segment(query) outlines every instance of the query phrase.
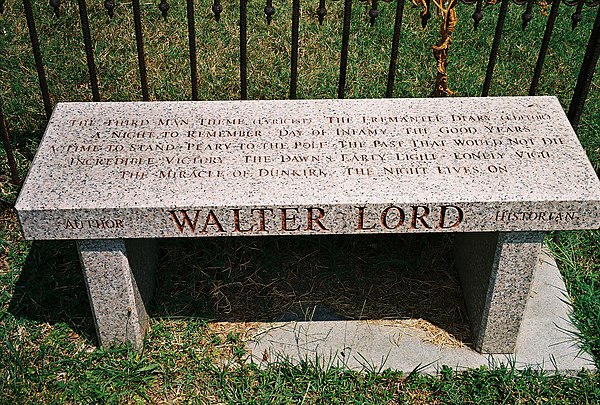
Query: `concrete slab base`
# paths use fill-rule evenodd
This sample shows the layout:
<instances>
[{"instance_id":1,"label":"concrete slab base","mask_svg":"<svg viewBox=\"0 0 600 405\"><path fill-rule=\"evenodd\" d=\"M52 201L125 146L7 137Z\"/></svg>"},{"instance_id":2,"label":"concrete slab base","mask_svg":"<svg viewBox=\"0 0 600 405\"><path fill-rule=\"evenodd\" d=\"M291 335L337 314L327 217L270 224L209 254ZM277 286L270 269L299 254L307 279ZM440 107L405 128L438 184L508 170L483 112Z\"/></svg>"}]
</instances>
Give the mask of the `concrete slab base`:
<instances>
[{"instance_id":1,"label":"concrete slab base","mask_svg":"<svg viewBox=\"0 0 600 405\"><path fill-rule=\"evenodd\" d=\"M569 309L565 286L554 260L548 252L544 250L535 272L529 298L527 303L514 354L481 354L466 345L456 346L438 345L431 343L425 331L411 327L396 325L379 321L314 321L269 323L262 326L247 344L255 362L270 363L286 359L293 362L304 361L318 361L324 365L345 366L352 369L371 371L394 369L409 372L416 369L426 373L436 373L444 364L455 369L476 368L480 366L514 365L517 370L529 368L569 374L578 372L583 369L594 371L595 367L591 357L580 351L573 333L575 329L569 321Z\"/></svg>"}]
</instances>

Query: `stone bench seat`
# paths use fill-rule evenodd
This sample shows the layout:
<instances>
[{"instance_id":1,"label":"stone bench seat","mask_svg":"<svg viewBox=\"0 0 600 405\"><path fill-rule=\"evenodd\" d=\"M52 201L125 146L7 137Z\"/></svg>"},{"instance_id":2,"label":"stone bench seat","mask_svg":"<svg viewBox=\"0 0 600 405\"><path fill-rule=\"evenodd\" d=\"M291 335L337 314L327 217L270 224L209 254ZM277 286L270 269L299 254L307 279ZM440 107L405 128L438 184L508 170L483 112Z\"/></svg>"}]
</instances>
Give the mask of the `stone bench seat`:
<instances>
[{"instance_id":1,"label":"stone bench seat","mask_svg":"<svg viewBox=\"0 0 600 405\"><path fill-rule=\"evenodd\" d=\"M488 353L512 353L545 231L600 228L600 183L556 97L507 97L493 98L175 102L59 103L51 118L16 205L24 235L28 240L76 239L101 344L128 341L141 347L148 320L145 305L153 294L158 238L186 237L437 232L454 232L455 258L477 351Z\"/></svg>"}]
</instances>

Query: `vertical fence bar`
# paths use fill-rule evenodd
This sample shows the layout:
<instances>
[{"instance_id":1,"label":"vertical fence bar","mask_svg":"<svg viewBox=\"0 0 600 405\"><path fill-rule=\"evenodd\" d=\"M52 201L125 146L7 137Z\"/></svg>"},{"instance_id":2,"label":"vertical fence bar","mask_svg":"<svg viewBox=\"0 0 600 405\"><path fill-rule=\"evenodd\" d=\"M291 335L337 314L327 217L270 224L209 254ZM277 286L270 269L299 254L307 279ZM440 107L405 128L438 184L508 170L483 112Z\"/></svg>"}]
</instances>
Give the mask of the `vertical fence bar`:
<instances>
[{"instance_id":1,"label":"vertical fence bar","mask_svg":"<svg viewBox=\"0 0 600 405\"><path fill-rule=\"evenodd\" d=\"M344 98L345 94L346 77L348 60L348 50L350 31L350 25L352 4L352 0L344 0L344 16L343 25L342 44L342 48L340 60L340 70L338 90L338 98Z\"/></svg>"},{"instance_id":2,"label":"vertical fence bar","mask_svg":"<svg viewBox=\"0 0 600 405\"><path fill-rule=\"evenodd\" d=\"M568 116L570 123L576 132L579 123L587 95L592 82L595 70L600 54L600 7L599 5L593 28L589 39L576 85L569 109Z\"/></svg>"},{"instance_id":3,"label":"vertical fence bar","mask_svg":"<svg viewBox=\"0 0 600 405\"><path fill-rule=\"evenodd\" d=\"M92 91L93 101L100 101L100 98L98 85L96 69L94 60L93 49L89 24L87 8L85 0L78 0L78 5L81 23L86 55L91 87Z\"/></svg>"},{"instance_id":4,"label":"vertical fence bar","mask_svg":"<svg viewBox=\"0 0 600 405\"><path fill-rule=\"evenodd\" d=\"M290 88L289 99L296 99L297 85L297 72L298 56L299 34L299 26L300 4L300 0L293 0L292 21L292 40L291 61L290 84Z\"/></svg>"},{"instance_id":5,"label":"vertical fence bar","mask_svg":"<svg viewBox=\"0 0 600 405\"><path fill-rule=\"evenodd\" d=\"M503 28L505 23L509 0L502 0L493 41L484 83L482 92L482 96L485 97L489 95L489 91L492 77L497 58L498 53L502 35Z\"/></svg>"},{"instance_id":6,"label":"vertical fence bar","mask_svg":"<svg viewBox=\"0 0 600 405\"><path fill-rule=\"evenodd\" d=\"M13 152L8 129L3 112L1 102L0 105L0 134L7 159L9 168L10 169L12 182L16 185L20 183L20 179L19 176L16 161Z\"/></svg>"},{"instance_id":7,"label":"vertical fence bar","mask_svg":"<svg viewBox=\"0 0 600 405\"><path fill-rule=\"evenodd\" d=\"M272 0L267 0L264 9L263 8L266 17L267 23L270 25L272 21L273 16L275 13L275 8L273 7Z\"/></svg>"},{"instance_id":8,"label":"vertical fence bar","mask_svg":"<svg viewBox=\"0 0 600 405\"><path fill-rule=\"evenodd\" d=\"M578 5L577 3L576 11L572 14L571 18L572 22L572 30L574 30L582 19L582 11L585 0L579 0Z\"/></svg>"},{"instance_id":9,"label":"vertical fence bar","mask_svg":"<svg viewBox=\"0 0 600 405\"><path fill-rule=\"evenodd\" d=\"M60 16L60 0L50 0L49 3L49 5L53 7L54 13L56 18L59 18Z\"/></svg>"},{"instance_id":10,"label":"vertical fence bar","mask_svg":"<svg viewBox=\"0 0 600 405\"><path fill-rule=\"evenodd\" d=\"M132 3L133 7L134 21L136 40L136 45L138 57L138 61L143 100L148 102L149 98L146 67L144 51L143 39L143 35L141 23L141 19L140 4L139 0L133 0Z\"/></svg>"},{"instance_id":11,"label":"vertical fence bar","mask_svg":"<svg viewBox=\"0 0 600 405\"><path fill-rule=\"evenodd\" d=\"M378 5L378 1L376 0L371 0L371 9L370 9L368 14L370 18L370 26L373 27L379 14Z\"/></svg>"},{"instance_id":12,"label":"vertical fence bar","mask_svg":"<svg viewBox=\"0 0 600 405\"><path fill-rule=\"evenodd\" d=\"M240 95L242 100L247 100L247 0L240 0L240 69Z\"/></svg>"},{"instance_id":13,"label":"vertical fence bar","mask_svg":"<svg viewBox=\"0 0 600 405\"><path fill-rule=\"evenodd\" d=\"M194 5L194 0L187 0L187 12L188 34L190 66L191 74L192 98L193 102L198 100L198 86L197 65L196 42L195 22Z\"/></svg>"},{"instance_id":14,"label":"vertical fence bar","mask_svg":"<svg viewBox=\"0 0 600 405\"><path fill-rule=\"evenodd\" d=\"M431 0L425 0L426 12L421 14L421 22L422 28L425 28L429 19L431 18Z\"/></svg>"},{"instance_id":15,"label":"vertical fence bar","mask_svg":"<svg viewBox=\"0 0 600 405\"><path fill-rule=\"evenodd\" d=\"M483 0L477 0L476 7L476 8L472 16L474 30L477 30L478 27L480 22L483 18L482 7Z\"/></svg>"},{"instance_id":16,"label":"vertical fence bar","mask_svg":"<svg viewBox=\"0 0 600 405\"><path fill-rule=\"evenodd\" d=\"M167 20L168 12L170 8L170 4L165 0L160 0L160 2L158 6L158 8L161 12L161 14L165 22Z\"/></svg>"},{"instance_id":17,"label":"vertical fence bar","mask_svg":"<svg viewBox=\"0 0 600 405\"><path fill-rule=\"evenodd\" d=\"M215 17L215 21L218 22L220 21L220 16L223 10L223 6L221 5L220 0L214 0L211 10L213 11Z\"/></svg>"},{"instance_id":18,"label":"vertical fence bar","mask_svg":"<svg viewBox=\"0 0 600 405\"><path fill-rule=\"evenodd\" d=\"M30 0L23 0L24 9L33 53L37 73L44 106L45 112L47 119L51 117L52 109L47 82L42 60L38 38L31 2Z\"/></svg>"},{"instance_id":19,"label":"vertical fence bar","mask_svg":"<svg viewBox=\"0 0 600 405\"><path fill-rule=\"evenodd\" d=\"M546 26L545 31L533 76L529 91L529 96L534 96L538 85L546 55L549 45L559 8L560 0L553 0L552 5Z\"/></svg>"},{"instance_id":20,"label":"vertical fence bar","mask_svg":"<svg viewBox=\"0 0 600 405\"><path fill-rule=\"evenodd\" d=\"M397 4L396 8L393 37L391 54L389 66L386 93L386 97L389 98L393 97L393 93L394 87L395 77L397 66L398 52L402 20L403 16L403 12L405 0L397 0Z\"/></svg>"},{"instance_id":21,"label":"vertical fence bar","mask_svg":"<svg viewBox=\"0 0 600 405\"><path fill-rule=\"evenodd\" d=\"M104 6L107 13L110 19L114 18L114 12L115 4L113 0L105 0L104 2Z\"/></svg>"},{"instance_id":22,"label":"vertical fence bar","mask_svg":"<svg viewBox=\"0 0 600 405\"><path fill-rule=\"evenodd\" d=\"M528 0L527 3L526 10L522 15L521 17L522 21L522 30L526 30L527 26L532 19L533 17L532 12L534 1L535 0Z\"/></svg>"},{"instance_id":23,"label":"vertical fence bar","mask_svg":"<svg viewBox=\"0 0 600 405\"><path fill-rule=\"evenodd\" d=\"M319 25L323 25L322 24L327 13L327 10L325 4L325 0L319 0L319 6L316 11L319 21Z\"/></svg>"}]
</instances>

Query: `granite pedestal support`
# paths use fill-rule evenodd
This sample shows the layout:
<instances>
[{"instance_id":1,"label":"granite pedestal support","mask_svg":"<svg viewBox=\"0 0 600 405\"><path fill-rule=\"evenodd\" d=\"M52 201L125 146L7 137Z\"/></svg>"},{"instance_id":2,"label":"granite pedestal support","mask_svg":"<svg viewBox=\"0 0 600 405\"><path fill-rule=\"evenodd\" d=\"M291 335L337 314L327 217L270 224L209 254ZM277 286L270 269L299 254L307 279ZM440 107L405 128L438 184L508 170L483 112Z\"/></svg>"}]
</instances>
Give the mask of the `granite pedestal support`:
<instances>
[{"instance_id":1,"label":"granite pedestal support","mask_svg":"<svg viewBox=\"0 0 600 405\"><path fill-rule=\"evenodd\" d=\"M473 338L474 348L481 353L514 353L517 340L535 269L538 263L543 241L544 232L491 232L487 233L460 233L455 235L454 246L456 266L461 283ZM100 345L130 341L135 348L141 348L148 325L146 306L152 298L155 285L155 273L158 257L158 244L156 239L118 239L114 240L85 240L77 242Z\"/></svg>"},{"instance_id":2,"label":"granite pedestal support","mask_svg":"<svg viewBox=\"0 0 600 405\"><path fill-rule=\"evenodd\" d=\"M114 240L80 240L77 244L100 345L129 342L136 348L141 348L148 325L148 317L146 306L152 298L155 285L155 271L158 259L158 243L156 239L118 239Z\"/></svg>"},{"instance_id":3,"label":"granite pedestal support","mask_svg":"<svg viewBox=\"0 0 600 405\"><path fill-rule=\"evenodd\" d=\"M454 246L456 266L462 287L475 349L483 353L514 353L518 334L534 274L541 250L544 232L491 232L489 233L463 233L455 235Z\"/></svg>"}]
</instances>

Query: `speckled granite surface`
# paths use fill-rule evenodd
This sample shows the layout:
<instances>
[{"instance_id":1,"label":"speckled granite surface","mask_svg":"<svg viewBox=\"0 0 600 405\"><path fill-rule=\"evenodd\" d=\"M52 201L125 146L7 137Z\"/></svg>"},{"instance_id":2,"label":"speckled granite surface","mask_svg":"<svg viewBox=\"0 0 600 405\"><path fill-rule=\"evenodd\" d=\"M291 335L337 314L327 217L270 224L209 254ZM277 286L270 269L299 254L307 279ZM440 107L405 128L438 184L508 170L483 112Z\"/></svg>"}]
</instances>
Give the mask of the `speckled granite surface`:
<instances>
[{"instance_id":1,"label":"speckled granite surface","mask_svg":"<svg viewBox=\"0 0 600 405\"><path fill-rule=\"evenodd\" d=\"M473 347L481 353L513 353L516 345L528 295L529 295L535 269L538 264L544 236L544 232L519 232L505 233L463 233L455 235L454 244L455 265L461 284L473 339Z\"/></svg>"},{"instance_id":2,"label":"speckled granite surface","mask_svg":"<svg viewBox=\"0 0 600 405\"><path fill-rule=\"evenodd\" d=\"M84 240L77 243L78 250L94 318L99 344L108 345L130 341L135 348L141 348L149 322L146 306L152 298L155 282L155 272L158 256L158 244L156 240Z\"/></svg>"},{"instance_id":3,"label":"speckled granite surface","mask_svg":"<svg viewBox=\"0 0 600 405\"><path fill-rule=\"evenodd\" d=\"M491 98L189 102L71 103L57 105L16 205L25 236L29 239L86 239L332 233L515 231L600 228L600 183L555 97L507 97Z\"/></svg>"}]
</instances>

